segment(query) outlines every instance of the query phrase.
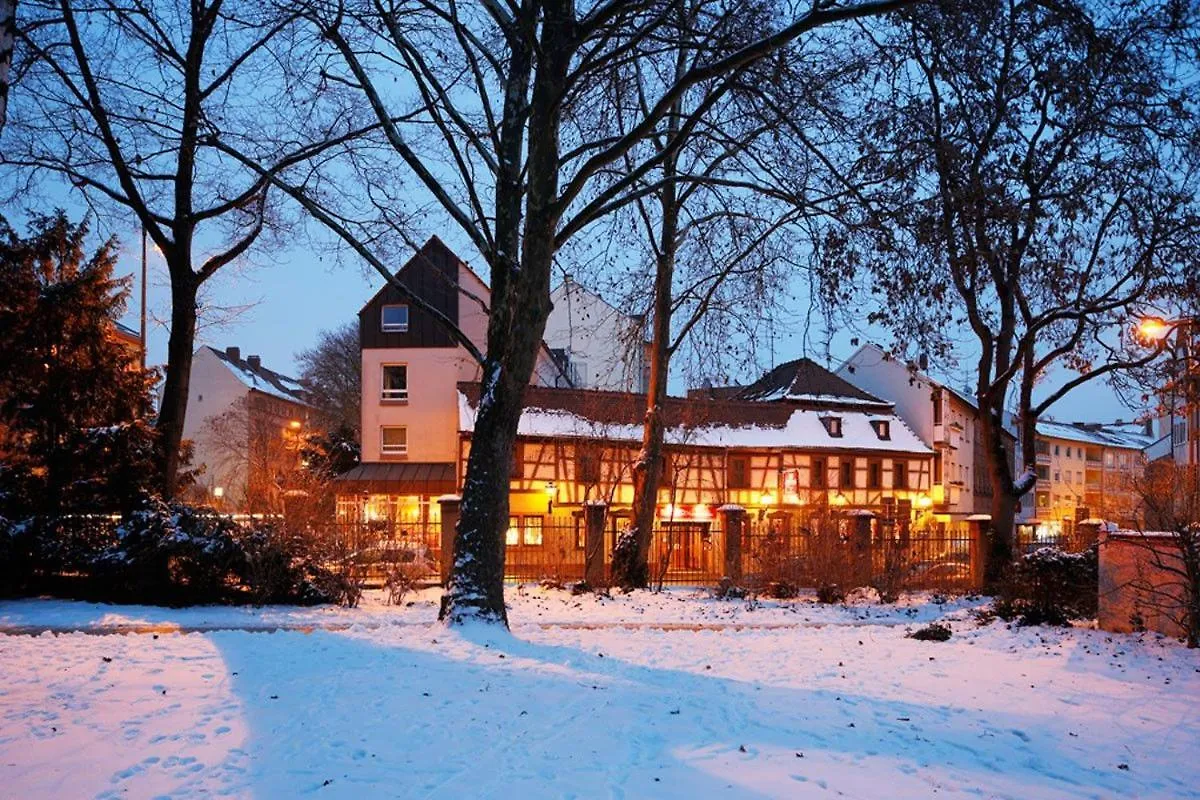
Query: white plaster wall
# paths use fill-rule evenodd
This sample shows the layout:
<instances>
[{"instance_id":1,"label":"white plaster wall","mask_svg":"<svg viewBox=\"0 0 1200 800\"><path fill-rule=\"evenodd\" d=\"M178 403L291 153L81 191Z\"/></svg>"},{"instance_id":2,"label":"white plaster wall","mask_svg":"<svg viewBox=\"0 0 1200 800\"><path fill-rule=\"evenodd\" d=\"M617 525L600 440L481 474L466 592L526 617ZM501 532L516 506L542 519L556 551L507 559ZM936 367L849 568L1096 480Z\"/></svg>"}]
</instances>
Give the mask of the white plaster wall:
<instances>
[{"instance_id":1,"label":"white plaster wall","mask_svg":"<svg viewBox=\"0 0 1200 800\"><path fill-rule=\"evenodd\" d=\"M644 391L643 372L644 347L639 345L635 321L574 281L568 280L552 291L553 309L547 322L544 338L549 347L565 349L570 353L573 362L586 365L581 387L620 391Z\"/></svg>"},{"instance_id":2,"label":"white plaster wall","mask_svg":"<svg viewBox=\"0 0 1200 800\"><path fill-rule=\"evenodd\" d=\"M190 377L183 438L193 441L192 469L202 465L206 468L197 479L197 485L209 493L216 486L222 486L231 500L245 488L231 486L232 478L223 471L207 424L209 420L230 410L238 400L247 396L250 390L231 373L229 369L209 347L201 347L194 353Z\"/></svg>"}]
</instances>

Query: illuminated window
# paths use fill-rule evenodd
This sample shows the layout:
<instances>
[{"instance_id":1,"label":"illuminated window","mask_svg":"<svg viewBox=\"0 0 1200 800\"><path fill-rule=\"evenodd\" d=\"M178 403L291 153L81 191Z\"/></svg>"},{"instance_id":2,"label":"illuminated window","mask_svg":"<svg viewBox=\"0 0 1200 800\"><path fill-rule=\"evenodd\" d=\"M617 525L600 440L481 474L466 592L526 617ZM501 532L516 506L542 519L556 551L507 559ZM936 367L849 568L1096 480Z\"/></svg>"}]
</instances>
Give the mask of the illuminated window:
<instances>
[{"instance_id":1,"label":"illuminated window","mask_svg":"<svg viewBox=\"0 0 1200 800\"><path fill-rule=\"evenodd\" d=\"M524 516L523 543L528 546L541 546L543 542L542 518L539 516Z\"/></svg>"},{"instance_id":2,"label":"illuminated window","mask_svg":"<svg viewBox=\"0 0 1200 800\"><path fill-rule=\"evenodd\" d=\"M505 538L506 546L513 547L522 545L527 546L541 546L543 542L543 521L541 516L532 515L523 517L511 516Z\"/></svg>"}]
</instances>

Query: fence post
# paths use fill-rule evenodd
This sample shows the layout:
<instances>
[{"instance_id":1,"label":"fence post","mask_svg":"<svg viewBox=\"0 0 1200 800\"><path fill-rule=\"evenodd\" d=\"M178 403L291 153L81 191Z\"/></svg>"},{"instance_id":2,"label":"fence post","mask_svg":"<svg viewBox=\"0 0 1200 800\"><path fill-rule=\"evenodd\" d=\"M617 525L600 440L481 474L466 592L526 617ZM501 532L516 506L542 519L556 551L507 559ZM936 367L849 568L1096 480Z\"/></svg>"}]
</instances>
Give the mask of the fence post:
<instances>
[{"instance_id":1,"label":"fence post","mask_svg":"<svg viewBox=\"0 0 1200 800\"><path fill-rule=\"evenodd\" d=\"M722 516L722 525L724 532L724 563L723 577L727 578L734 584L738 584L743 580L742 563L742 544L746 512L743 507L736 505L724 505L719 510Z\"/></svg>"},{"instance_id":2,"label":"fence post","mask_svg":"<svg viewBox=\"0 0 1200 800\"><path fill-rule=\"evenodd\" d=\"M602 502L590 502L584 506L585 522L585 564L584 581L593 587L600 586L605 583L603 539L606 510L606 505Z\"/></svg>"},{"instance_id":3,"label":"fence post","mask_svg":"<svg viewBox=\"0 0 1200 800\"><path fill-rule=\"evenodd\" d=\"M437 499L440 509L441 518L439 572L441 585L445 587L448 583L452 565L455 534L460 515L460 508L461 498L456 495L443 495Z\"/></svg>"}]
</instances>

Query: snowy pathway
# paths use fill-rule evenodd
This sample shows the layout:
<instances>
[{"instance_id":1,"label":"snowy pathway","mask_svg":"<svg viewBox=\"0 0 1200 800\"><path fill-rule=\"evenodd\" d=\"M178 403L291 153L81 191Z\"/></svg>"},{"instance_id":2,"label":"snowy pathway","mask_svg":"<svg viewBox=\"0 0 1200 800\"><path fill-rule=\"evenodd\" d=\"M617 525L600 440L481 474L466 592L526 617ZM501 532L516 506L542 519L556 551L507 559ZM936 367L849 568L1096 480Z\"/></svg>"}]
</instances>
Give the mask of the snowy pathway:
<instances>
[{"instance_id":1,"label":"snowy pathway","mask_svg":"<svg viewBox=\"0 0 1200 800\"><path fill-rule=\"evenodd\" d=\"M1171 642L1077 630L977 628L961 604L825 608L806 603L777 603L748 611L744 603L704 602L681 593L598 602L552 592L513 593L513 635L450 631L433 624L434 598L426 594L404 609L156 609L33 601L0 604L0 627L89 627L102 624L207 625L202 633L0 635L0 797L496 797L1200 797L1200 655ZM945 616L956 632L949 643L924 643L904 638L906 624ZM281 628L309 625L312 632L222 630L241 622Z\"/></svg>"}]
</instances>

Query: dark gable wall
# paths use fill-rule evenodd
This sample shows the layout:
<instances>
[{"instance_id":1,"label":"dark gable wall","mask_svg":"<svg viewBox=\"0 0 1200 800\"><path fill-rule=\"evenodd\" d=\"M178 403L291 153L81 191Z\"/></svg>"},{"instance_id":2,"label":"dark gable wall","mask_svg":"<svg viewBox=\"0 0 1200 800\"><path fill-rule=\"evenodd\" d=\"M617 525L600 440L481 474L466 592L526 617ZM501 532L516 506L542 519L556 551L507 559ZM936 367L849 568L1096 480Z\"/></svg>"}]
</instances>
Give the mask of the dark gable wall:
<instances>
[{"instance_id":1,"label":"dark gable wall","mask_svg":"<svg viewBox=\"0 0 1200 800\"><path fill-rule=\"evenodd\" d=\"M408 303L394 287L387 285L360 311L360 344L363 349L455 347L453 339L433 317ZM458 296L457 287L459 258L434 236L399 272L398 276L411 290L447 316L453 323L458 324ZM381 329L381 310L384 305L409 304L409 328L406 333L384 333Z\"/></svg>"}]
</instances>

